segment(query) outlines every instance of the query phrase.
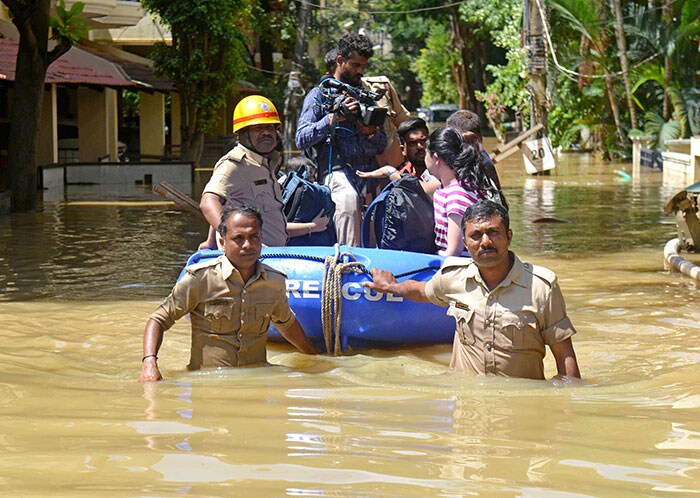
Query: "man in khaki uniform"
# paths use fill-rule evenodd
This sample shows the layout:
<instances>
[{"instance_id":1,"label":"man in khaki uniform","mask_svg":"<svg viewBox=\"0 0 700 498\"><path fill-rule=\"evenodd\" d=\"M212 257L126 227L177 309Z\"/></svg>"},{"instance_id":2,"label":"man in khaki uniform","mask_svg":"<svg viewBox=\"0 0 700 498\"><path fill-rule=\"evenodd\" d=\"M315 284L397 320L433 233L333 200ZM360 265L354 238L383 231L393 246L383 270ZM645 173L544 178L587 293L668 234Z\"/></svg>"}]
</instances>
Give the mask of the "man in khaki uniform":
<instances>
[{"instance_id":1,"label":"man in khaki uniform","mask_svg":"<svg viewBox=\"0 0 700 498\"><path fill-rule=\"evenodd\" d=\"M391 165L397 167L403 162L404 158L398 138L398 134L397 130L400 124L410 118L409 112L402 104L396 90L386 76L376 76L372 77L363 77L361 81L364 88L373 92L383 95L377 102L377 106L387 109L388 113L383 126L387 139L387 143L386 147L382 153L376 156L378 166Z\"/></svg>"},{"instance_id":2,"label":"man in khaki uniform","mask_svg":"<svg viewBox=\"0 0 700 498\"><path fill-rule=\"evenodd\" d=\"M272 102L258 94L241 99L234 110L233 131L239 135L239 143L216 163L211 178L204 189L200 204L202 211L210 225L208 239L200 245L200 249L216 247L216 231L224 205L240 205L245 203L256 207L261 213L264 223L262 241L265 246L285 246L288 237L283 209L281 185L275 180L274 174L281 161L281 156L277 150L278 141L276 128L280 123L279 116Z\"/></svg>"},{"instance_id":3,"label":"man in khaki uniform","mask_svg":"<svg viewBox=\"0 0 700 498\"><path fill-rule=\"evenodd\" d=\"M317 350L308 339L290 307L286 295L285 275L259 261L261 250L262 217L256 208L244 205L227 207L223 214L219 230L223 243L224 254L218 258L191 266L166 299L149 318L144 332L142 370L139 381L157 381L163 379L157 365L157 355L163 339L163 333L185 314L190 313L192 331L191 358L187 369L262 365L266 363L266 333L271 321L287 340L303 353L316 354Z\"/></svg>"},{"instance_id":4,"label":"man in khaki uniform","mask_svg":"<svg viewBox=\"0 0 700 498\"><path fill-rule=\"evenodd\" d=\"M373 282L364 285L380 292L389 292L415 301L428 302L449 307L447 313L456 318L456 330L450 368L475 374L486 374L537 379L544 379L543 359L545 355L545 345L549 346L556 361L557 377L581 378L571 338L576 331L567 315L563 297L554 273L549 270L523 262L509 250L512 238L507 211L500 204L490 201L482 201L466 209L462 225L465 245L473 259L447 258L441 268L429 282L405 281L397 283L392 274L383 270L372 270Z\"/></svg>"}]
</instances>

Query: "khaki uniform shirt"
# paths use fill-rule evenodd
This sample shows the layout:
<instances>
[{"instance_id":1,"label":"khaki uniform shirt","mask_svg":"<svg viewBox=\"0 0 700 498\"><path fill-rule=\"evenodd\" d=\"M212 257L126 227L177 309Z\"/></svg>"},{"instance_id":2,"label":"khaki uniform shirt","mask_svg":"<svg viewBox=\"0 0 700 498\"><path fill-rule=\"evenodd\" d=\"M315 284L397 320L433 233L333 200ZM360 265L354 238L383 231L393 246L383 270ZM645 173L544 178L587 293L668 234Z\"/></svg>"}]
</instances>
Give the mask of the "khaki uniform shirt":
<instances>
[{"instance_id":1,"label":"khaki uniform shirt","mask_svg":"<svg viewBox=\"0 0 700 498\"><path fill-rule=\"evenodd\" d=\"M218 258L189 267L183 277L174 287L171 293L150 317L167 330L181 317L190 312L192 334L191 359L188 368L194 370L204 367L225 367L264 364L266 360L266 333L271 322L281 329L285 329L292 325L296 317L288 303L286 292L286 279L284 274L258 261L255 274L245 283L238 271L223 254Z\"/></svg>"},{"instance_id":2,"label":"khaki uniform shirt","mask_svg":"<svg viewBox=\"0 0 700 498\"><path fill-rule=\"evenodd\" d=\"M377 76L375 77L366 77L362 78L363 86L373 92L385 91L384 95L377 102L377 106L388 110L387 118L384 124L384 128L387 138L387 148L397 137L397 128L400 123L406 120L410 117L408 110L402 104L397 92L386 76Z\"/></svg>"},{"instance_id":3,"label":"khaki uniform shirt","mask_svg":"<svg viewBox=\"0 0 700 498\"><path fill-rule=\"evenodd\" d=\"M226 204L240 205L245 203L254 206L260 210L263 219L262 234L262 243L268 246L285 246L287 241L286 222L283 212L282 192L281 187L273 177L273 171L277 164L269 164L268 159L239 144L217 162L211 178L205 187L203 192L215 194L226 200Z\"/></svg>"},{"instance_id":4,"label":"khaki uniform shirt","mask_svg":"<svg viewBox=\"0 0 700 498\"><path fill-rule=\"evenodd\" d=\"M543 359L545 355L545 346L561 342L572 336L576 332L566 313L564 300L554 273L547 269L522 262L515 256L513 267L504 280L494 289L490 291L482 279L478 269L474 263L462 258L447 258L441 268L427 284L425 291L430 301L441 306L449 306L447 313L456 319L456 331L450 368L475 374L492 374L513 377L544 379Z\"/></svg>"}]
</instances>

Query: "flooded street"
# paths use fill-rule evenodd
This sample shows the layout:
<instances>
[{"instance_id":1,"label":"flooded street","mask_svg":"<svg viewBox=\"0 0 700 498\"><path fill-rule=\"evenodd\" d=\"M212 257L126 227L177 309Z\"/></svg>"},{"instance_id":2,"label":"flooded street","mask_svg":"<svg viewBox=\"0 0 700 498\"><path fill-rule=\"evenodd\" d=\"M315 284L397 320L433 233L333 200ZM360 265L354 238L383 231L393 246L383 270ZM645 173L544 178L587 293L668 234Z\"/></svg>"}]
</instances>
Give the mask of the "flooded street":
<instances>
[{"instance_id":1,"label":"flooded street","mask_svg":"<svg viewBox=\"0 0 700 498\"><path fill-rule=\"evenodd\" d=\"M551 177L527 177L517 154L498 169L511 210L515 252L523 259L556 271L577 333L573 339L585 384L574 388L551 382L448 374L450 345L387 351L365 350L340 358L304 356L283 345L269 345L268 359L275 367L188 373L190 325L184 318L166 334L159 361L166 383L139 385L142 331L147 317L170 290L186 258L204 238L207 228L191 215L162 203L162 198L142 188L127 194L120 205L72 204L76 201L104 200L90 187L68 187L65 202L45 202L37 213L0 217L0 452L0 487L13 496L167 496L560 497L700 496L700 283L663 268L662 246L676 234L673 219L662 214L663 202L681 186L662 186L661 173L643 170L641 178L627 180L614 170L632 171L630 165L596 163L588 156L564 155ZM557 371L548 352L545 372L549 378ZM568 223L539 223L540 218L560 218Z\"/></svg>"}]
</instances>

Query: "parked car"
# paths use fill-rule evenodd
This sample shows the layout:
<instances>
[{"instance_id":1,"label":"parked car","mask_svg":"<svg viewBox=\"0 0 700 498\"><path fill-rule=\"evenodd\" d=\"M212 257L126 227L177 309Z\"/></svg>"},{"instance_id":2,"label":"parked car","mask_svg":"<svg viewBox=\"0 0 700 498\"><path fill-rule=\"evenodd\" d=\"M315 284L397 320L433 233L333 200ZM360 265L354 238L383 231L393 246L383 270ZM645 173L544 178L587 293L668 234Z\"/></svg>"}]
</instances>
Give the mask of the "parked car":
<instances>
[{"instance_id":1,"label":"parked car","mask_svg":"<svg viewBox=\"0 0 700 498\"><path fill-rule=\"evenodd\" d=\"M459 110L459 106L456 104L433 104L428 107L428 117L427 121L430 129L432 131L439 127L444 126L447 119L450 115Z\"/></svg>"}]
</instances>

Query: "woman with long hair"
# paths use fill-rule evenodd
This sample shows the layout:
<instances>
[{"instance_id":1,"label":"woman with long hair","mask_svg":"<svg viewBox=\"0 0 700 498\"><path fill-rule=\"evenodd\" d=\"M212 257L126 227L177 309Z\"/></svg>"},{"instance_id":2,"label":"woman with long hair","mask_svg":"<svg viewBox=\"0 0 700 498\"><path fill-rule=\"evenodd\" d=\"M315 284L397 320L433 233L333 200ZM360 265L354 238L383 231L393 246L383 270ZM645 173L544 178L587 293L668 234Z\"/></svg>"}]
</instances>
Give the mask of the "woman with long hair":
<instances>
[{"instance_id":1,"label":"woman with long hair","mask_svg":"<svg viewBox=\"0 0 700 498\"><path fill-rule=\"evenodd\" d=\"M464 139L460 131L447 127L442 127L435 130L430 136L426 158L427 171L439 180L442 186L436 190L433 197L435 221L435 241L439 254L445 256L467 256L468 254L464 246L461 225L463 214L467 208L481 199L490 197L490 186L481 171L481 153L479 145L474 140Z\"/></svg>"}]
</instances>

